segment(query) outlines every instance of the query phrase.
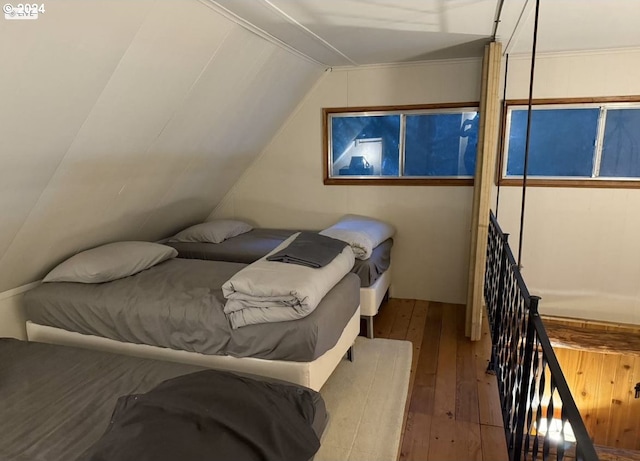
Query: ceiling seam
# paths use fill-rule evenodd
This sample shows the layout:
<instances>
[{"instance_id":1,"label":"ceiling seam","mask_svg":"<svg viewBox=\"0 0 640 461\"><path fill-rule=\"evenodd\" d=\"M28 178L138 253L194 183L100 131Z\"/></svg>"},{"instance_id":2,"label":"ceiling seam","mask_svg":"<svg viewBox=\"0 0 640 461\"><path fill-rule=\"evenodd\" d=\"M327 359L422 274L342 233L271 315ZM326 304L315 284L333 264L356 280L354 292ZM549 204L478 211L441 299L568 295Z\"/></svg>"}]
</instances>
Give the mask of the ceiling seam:
<instances>
[{"instance_id":1,"label":"ceiling seam","mask_svg":"<svg viewBox=\"0 0 640 461\"><path fill-rule=\"evenodd\" d=\"M212 9L226 18L254 34L287 51L309 62L325 67L330 67L329 64L319 61L291 46L269 33L249 22L221 5L214 0L197 0L202 4Z\"/></svg>"},{"instance_id":2,"label":"ceiling seam","mask_svg":"<svg viewBox=\"0 0 640 461\"><path fill-rule=\"evenodd\" d=\"M327 48L343 57L353 65L358 66L359 64L355 61L332 45L327 41L318 35L302 24L294 18L275 5L269 0L264 0L262 1L268 5L286 19L292 24L300 28Z\"/></svg>"},{"instance_id":3,"label":"ceiling seam","mask_svg":"<svg viewBox=\"0 0 640 461\"><path fill-rule=\"evenodd\" d=\"M516 24L503 51L503 55L508 54L517 41L522 29L521 28L531 14L533 4L530 0L526 0L525 4L522 9L520 15Z\"/></svg>"}]
</instances>

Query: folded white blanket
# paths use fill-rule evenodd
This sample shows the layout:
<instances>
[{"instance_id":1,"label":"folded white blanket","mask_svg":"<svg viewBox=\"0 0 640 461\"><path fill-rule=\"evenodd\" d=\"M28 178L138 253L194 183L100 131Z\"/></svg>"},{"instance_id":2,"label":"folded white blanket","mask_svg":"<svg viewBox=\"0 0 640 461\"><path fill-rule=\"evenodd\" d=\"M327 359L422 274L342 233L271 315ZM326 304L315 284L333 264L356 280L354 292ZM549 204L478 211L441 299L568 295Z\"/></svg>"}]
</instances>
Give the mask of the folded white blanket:
<instances>
[{"instance_id":1,"label":"folded white blanket","mask_svg":"<svg viewBox=\"0 0 640 461\"><path fill-rule=\"evenodd\" d=\"M280 262L268 261L267 257L287 247L299 234L294 234L267 255L238 272L222 286L223 295L227 300L224 309L234 329L252 324L285 321L298 319L309 315L317 306L325 295L350 271L354 264L354 254L348 246L328 264L321 268L314 268Z\"/></svg>"},{"instance_id":2,"label":"folded white blanket","mask_svg":"<svg viewBox=\"0 0 640 461\"><path fill-rule=\"evenodd\" d=\"M334 225L320 232L320 234L347 242L351 246L356 258L363 260L369 258L374 248L384 241L392 237L395 233L395 228L390 224L369 217L354 215L345 215Z\"/></svg>"}]
</instances>

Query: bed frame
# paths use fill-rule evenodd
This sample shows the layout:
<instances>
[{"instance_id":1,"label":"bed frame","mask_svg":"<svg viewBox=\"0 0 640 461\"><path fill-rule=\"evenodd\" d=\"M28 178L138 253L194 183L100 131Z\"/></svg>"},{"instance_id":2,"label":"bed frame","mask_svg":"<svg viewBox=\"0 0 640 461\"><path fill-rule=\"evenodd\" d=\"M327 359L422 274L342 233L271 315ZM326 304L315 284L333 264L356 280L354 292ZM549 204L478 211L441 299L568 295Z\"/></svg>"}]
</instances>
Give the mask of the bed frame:
<instances>
[{"instance_id":1,"label":"bed frame","mask_svg":"<svg viewBox=\"0 0 640 461\"><path fill-rule=\"evenodd\" d=\"M360 297L361 315L366 321L367 338L374 339L373 318L378 312L381 304L387 298L391 280L391 266L376 280L374 284L369 287L360 287Z\"/></svg>"},{"instance_id":2,"label":"bed frame","mask_svg":"<svg viewBox=\"0 0 640 461\"><path fill-rule=\"evenodd\" d=\"M37 324L30 321L26 321L27 336L30 341L71 346L117 353L144 358L164 360L216 369L249 373L289 381L318 391L347 353L349 360L353 360L353 345L360 329L360 306L356 311L345 327L335 346L311 362L299 362L261 359L248 357L238 358L230 356L210 355L155 346L117 341L112 339L72 332L59 328Z\"/></svg>"}]
</instances>

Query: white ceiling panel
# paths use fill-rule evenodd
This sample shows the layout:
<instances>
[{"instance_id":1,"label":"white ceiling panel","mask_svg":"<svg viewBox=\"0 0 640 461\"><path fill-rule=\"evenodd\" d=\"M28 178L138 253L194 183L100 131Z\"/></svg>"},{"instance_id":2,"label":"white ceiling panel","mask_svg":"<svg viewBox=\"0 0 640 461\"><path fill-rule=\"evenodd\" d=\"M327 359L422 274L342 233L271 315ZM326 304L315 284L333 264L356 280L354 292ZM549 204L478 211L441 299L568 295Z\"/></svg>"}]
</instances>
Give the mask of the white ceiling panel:
<instances>
[{"instance_id":1,"label":"white ceiling panel","mask_svg":"<svg viewBox=\"0 0 640 461\"><path fill-rule=\"evenodd\" d=\"M493 21L497 4L496 0L327 0L271 0L272 4L314 31L337 29L350 29L352 38L359 40L358 29L374 29L398 31L427 32L479 35L490 35L492 31ZM327 39L333 38L327 35Z\"/></svg>"},{"instance_id":2,"label":"white ceiling panel","mask_svg":"<svg viewBox=\"0 0 640 461\"><path fill-rule=\"evenodd\" d=\"M640 0L540 0L537 52L564 52L627 48L640 46ZM512 2L505 2L505 11L498 35L505 44L512 35L516 25L516 21L521 9L525 8L525 14L512 42L506 51L510 53L531 53L533 40L535 0L516 0Z\"/></svg>"},{"instance_id":3,"label":"white ceiling panel","mask_svg":"<svg viewBox=\"0 0 640 461\"><path fill-rule=\"evenodd\" d=\"M348 65L353 63L348 59L306 30L288 19L270 4L261 0L216 0L211 2L230 12L285 43L304 54L326 65Z\"/></svg>"},{"instance_id":4,"label":"white ceiling panel","mask_svg":"<svg viewBox=\"0 0 640 461\"><path fill-rule=\"evenodd\" d=\"M254 25L320 62L333 66L413 61L445 57L461 57L482 56L482 46L491 35L498 0L268 0L216 0L216 2Z\"/></svg>"},{"instance_id":5,"label":"white ceiling panel","mask_svg":"<svg viewBox=\"0 0 640 461\"><path fill-rule=\"evenodd\" d=\"M501 4L501 0L214 0L220 5L262 30L312 58L329 66L373 64L482 56L483 45L492 37L496 15ZM541 0L538 52L549 52L608 49L640 46L640 35L637 31L640 18L640 0ZM505 0L503 5L496 37L506 44L510 43L507 52L524 53L531 51L534 0ZM525 14L518 26L518 21L524 9Z\"/></svg>"}]
</instances>

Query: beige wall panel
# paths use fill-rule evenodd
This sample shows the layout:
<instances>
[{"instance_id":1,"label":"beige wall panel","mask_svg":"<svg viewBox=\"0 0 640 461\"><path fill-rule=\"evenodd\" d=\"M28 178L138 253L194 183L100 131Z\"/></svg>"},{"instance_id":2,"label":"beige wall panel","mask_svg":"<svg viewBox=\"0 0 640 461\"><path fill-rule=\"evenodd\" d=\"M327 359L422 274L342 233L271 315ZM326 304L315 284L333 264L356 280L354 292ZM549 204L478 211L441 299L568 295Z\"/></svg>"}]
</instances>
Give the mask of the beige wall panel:
<instances>
[{"instance_id":1,"label":"beige wall panel","mask_svg":"<svg viewBox=\"0 0 640 461\"><path fill-rule=\"evenodd\" d=\"M348 212L376 217L394 224L398 230L393 249L393 296L402 298L423 299L457 303L464 303L467 288L472 200L473 191L471 187L390 187L349 187L347 202Z\"/></svg>"},{"instance_id":2,"label":"beige wall panel","mask_svg":"<svg viewBox=\"0 0 640 461\"><path fill-rule=\"evenodd\" d=\"M384 66L374 66L362 69L357 72L348 72L348 106L373 105L390 105L432 103L463 102L478 101L480 96L480 80L482 64L481 59L466 59L457 61L438 61L417 65L407 65L398 67Z\"/></svg>"},{"instance_id":3,"label":"beige wall panel","mask_svg":"<svg viewBox=\"0 0 640 461\"><path fill-rule=\"evenodd\" d=\"M159 232L164 236L190 224L204 220L210 211L222 198L269 141L321 73L322 69L281 50L238 27L222 47L194 90L189 107L175 122L189 127L190 139L183 139L193 155L176 170L175 177L144 225L144 233ZM199 202L206 204L206 209L194 207Z\"/></svg>"},{"instance_id":4,"label":"beige wall panel","mask_svg":"<svg viewBox=\"0 0 640 461\"><path fill-rule=\"evenodd\" d=\"M542 55L537 58L535 71L534 98L562 98L573 97L640 95L638 87L640 79L640 67L637 63L640 58L640 50L613 50L601 52L563 53ZM508 99L528 98L530 63L530 56L510 56L507 95Z\"/></svg>"},{"instance_id":5,"label":"beige wall panel","mask_svg":"<svg viewBox=\"0 0 640 461\"><path fill-rule=\"evenodd\" d=\"M360 105L407 104L452 101L479 100L479 60L392 67L384 66L359 69L342 69L327 73L299 107L262 155L256 160L210 217L236 217L249 220L258 226L315 229L327 227L343 214L358 213L380 218L396 225L398 233L393 252L393 296L465 303L472 187L381 186L324 186L322 180L322 108ZM457 86L435 91L429 86L433 80L444 80L447 73ZM466 75L475 72L475 77Z\"/></svg>"},{"instance_id":6,"label":"beige wall panel","mask_svg":"<svg viewBox=\"0 0 640 461\"><path fill-rule=\"evenodd\" d=\"M57 1L47 5L47 12L34 21L0 21L0 60L2 67L0 74L0 179L0 255L1 259L48 183L100 95L147 14L152 2L140 1L125 9L115 3L102 1L84 2ZM0 281L0 286L8 286Z\"/></svg>"},{"instance_id":7,"label":"beige wall panel","mask_svg":"<svg viewBox=\"0 0 640 461\"><path fill-rule=\"evenodd\" d=\"M527 190L524 240L522 261L524 277L532 293L542 296L541 311L550 314L640 324L640 239L640 189L558 188L531 188ZM534 98L586 97L640 95L640 50L571 54L539 57L536 66ZM499 220L504 230L511 233L510 242L517 254L521 199L521 187L502 187L500 191ZM522 58L509 59L508 98L527 98L530 60Z\"/></svg>"},{"instance_id":8,"label":"beige wall panel","mask_svg":"<svg viewBox=\"0 0 640 461\"><path fill-rule=\"evenodd\" d=\"M234 198L230 198L235 208L235 215L251 220L263 227L276 227L280 226L309 229L317 228L338 215L346 212L346 188L336 186L328 187L323 185L321 156L322 134L322 104L337 106L346 104L346 72L326 72L320 84L316 86L265 151L250 167L233 190Z\"/></svg>"}]
</instances>

